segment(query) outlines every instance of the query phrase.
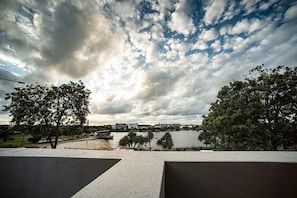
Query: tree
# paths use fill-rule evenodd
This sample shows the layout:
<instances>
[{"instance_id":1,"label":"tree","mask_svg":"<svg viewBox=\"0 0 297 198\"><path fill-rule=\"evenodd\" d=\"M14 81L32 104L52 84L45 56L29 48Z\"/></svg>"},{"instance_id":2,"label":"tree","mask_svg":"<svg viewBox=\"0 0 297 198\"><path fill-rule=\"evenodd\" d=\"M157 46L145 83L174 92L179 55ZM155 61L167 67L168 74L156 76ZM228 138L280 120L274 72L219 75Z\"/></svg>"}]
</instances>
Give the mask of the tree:
<instances>
[{"instance_id":1,"label":"tree","mask_svg":"<svg viewBox=\"0 0 297 198\"><path fill-rule=\"evenodd\" d=\"M147 137L146 138L149 143L149 149L151 150L152 149L151 145L151 141L154 137L154 135L152 131L150 131L147 133Z\"/></svg>"},{"instance_id":2,"label":"tree","mask_svg":"<svg viewBox=\"0 0 297 198\"><path fill-rule=\"evenodd\" d=\"M11 122L17 125L25 125L31 128L31 131L34 128L49 140L52 148L56 148L59 136L61 133L61 127L69 125L78 125L82 126L86 121L86 117L89 113L88 104L89 106L89 96L91 92L85 87L81 80L77 83L71 82L67 84L63 84L59 86L28 85L22 88L15 88L15 92L7 94L5 100L11 100L10 105L4 107L4 111L9 111L13 118Z\"/></svg>"},{"instance_id":3,"label":"tree","mask_svg":"<svg viewBox=\"0 0 297 198\"><path fill-rule=\"evenodd\" d=\"M273 69L263 69L263 64L251 70L249 76L243 81L233 81L227 86L222 87L217 96L217 101L211 104L210 111L208 116L204 116L201 127L202 131L198 137L206 143L211 143L214 148L218 150L276 150L279 148L287 149L289 147L297 144L297 128L296 123L297 108L296 104L297 98L297 68L279 66Z\"/></svg>"},{"instance_id":4,"label":"tree","mask_svg":"<svg viewBox=\"0 0 297 198\"><path fill-rule=\"evenodd\" d=\"M130 144L130 141L128 136L124 136L124 137L120 139L119 144L121 146L126 146Z\"/></svg>"},{"instance_id":5,"label":"tree","mask_svg":"<svg viewBox=\"0 0 297 198\"><path fill-rule=\"evenodd\" d=\"M120 139L119 144L121 146L127 146L131 148L134 142L134 147L136 146L135 139L136 141L137 134L134 132L131 131L128 133L129 134Z\"/></svg>"},{"instance_id":6,"label":"tree","mask_svg":"<svg viewBox=\"0 0 297 198\"><path fill-rule=\"evenodd\" d=\"M173 146L174 145L173 142L171 134L168 132L166 132L157 142L157 144L161 146L165 149L168 148L166 149L171 149Z\"/></svg>"},{"instance_id":7,"label":"tree","mask_svg":"<svg viewBox=\"0 0 297 198\"><path fill-rule=\"evenodd\" d=\"M8 125L0 125L0 139L4 140L2 141L4 142L8 140L10 138L11 132Z\"/></svg>"},{"instance_id":8,"label":"tree","mask_svg":"<svg viewBox=\"0 0 297 198\"><path fill-rule=\"evenodd\" d=\"M145 137L141 135L137 135L136 137L135 135L134 141L135 145L134 143L134 149L137 145L138 143L138 149L139 147L143 147L143 146L146 141L146 137Z\"/></svg>"},{"instance_id":9,"label":"tree","mask_svg":"<svg viewBox=\"0 0 297 198\"><path fill-rule=\"evenodd\" d=\"M148 136L137 135L137 133L130 131L128 134L120 139L119 144L121 146L127 146L131 148L131 147L135 148L137 146L139 148L143 148L144 144L148 142L150 142L151 139L153 139L153 134L152 132L147 135ZM150 148L151 150L151 147Z\"/></svg>"},{"instance_id":10,"label":"tree","mask_svg":"<svg viewBox=\"0 0 297 198\"><path fill-rule=\"evenodd\" d=\"M131 148L131 147L135 148L138 144L138 147L143 147L143 146L147 141L147 137L143 137L142 135L138 135L134 132L130 131L127 135L120 139L119 144L121 146L127 146Z\"/></svg>"},{"instance_id":11,"label":"tree","mask_svg":"<svg viewBox=\"0 0 297 198\"><path fill-rule=\"evenodd\" d=\"M137 134L134 132L130 131L127 136L128 136L129 140L129 145L128 143L129 147L133 147L132 146L134 142L134 148L135 146L135 141Z\"/></svg>"}]
</instances>

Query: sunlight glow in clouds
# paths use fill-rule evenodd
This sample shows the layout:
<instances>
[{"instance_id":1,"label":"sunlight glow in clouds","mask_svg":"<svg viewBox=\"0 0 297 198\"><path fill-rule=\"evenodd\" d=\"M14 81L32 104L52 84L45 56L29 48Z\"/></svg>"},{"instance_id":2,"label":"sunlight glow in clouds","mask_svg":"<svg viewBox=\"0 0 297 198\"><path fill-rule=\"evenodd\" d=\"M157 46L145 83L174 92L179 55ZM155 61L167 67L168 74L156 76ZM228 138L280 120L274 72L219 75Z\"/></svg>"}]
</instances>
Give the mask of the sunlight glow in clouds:
<instances>
[{"instance_id":1,"label":"sunlight glow in clouds","mask_svg":"<svg viewBox=\"0 0 297 198\"><path fill-rule=\"evenodd\" d=\"M168 0L138 1L134 0L80 1L61 0L41 1L24 1L2 0L0 7L0 77L24 81L28 84L37 82L43 84L62 83L81 79L92 92L90 109L92 114L89 116L90 124L108 124L116 122L161 123L185 123L200 124L203 114L207 114L210 104L216 100L217 91L232 80L240 80L252 68L259 64L265 64L268 68L278 65L297 66L297 5L295 1L272 0L253 1L249 0L236 1L228 0L198 1L194 0ZM12 91L16 84L1 81L0 100L1 106L7 103L4 98L5 93ZM0 113L0 122L5 124L9 121L7 114Z\"/></svg>"}]
</instances>

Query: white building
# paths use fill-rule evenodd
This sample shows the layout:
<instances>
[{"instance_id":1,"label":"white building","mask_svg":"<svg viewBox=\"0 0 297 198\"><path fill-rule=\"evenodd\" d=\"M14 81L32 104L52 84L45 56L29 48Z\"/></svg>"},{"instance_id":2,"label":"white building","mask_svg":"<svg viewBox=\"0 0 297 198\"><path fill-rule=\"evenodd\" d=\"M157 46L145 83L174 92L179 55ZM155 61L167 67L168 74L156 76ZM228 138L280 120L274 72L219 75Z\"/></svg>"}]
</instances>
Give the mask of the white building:
<instances>
[{"instance_id":1,"label":"white building","mask_svg":"<svg viewBox=\"0 0 297 198\"><path fill-rule=\"evenodd\" d=\"M138 123L131 123L127 124L127 126L129 130L138 129Z\"/></svg>"},{"instance_id":2,"label":"white building","mask_svg":"<svg viewBox=\"0 0 297 198\"><path fill-rule=\"evenodd\" d=\"M116 123L111 125L112 130L127 130L128 128L127 124L123 123Z\"/></svg>"}]
</instances>

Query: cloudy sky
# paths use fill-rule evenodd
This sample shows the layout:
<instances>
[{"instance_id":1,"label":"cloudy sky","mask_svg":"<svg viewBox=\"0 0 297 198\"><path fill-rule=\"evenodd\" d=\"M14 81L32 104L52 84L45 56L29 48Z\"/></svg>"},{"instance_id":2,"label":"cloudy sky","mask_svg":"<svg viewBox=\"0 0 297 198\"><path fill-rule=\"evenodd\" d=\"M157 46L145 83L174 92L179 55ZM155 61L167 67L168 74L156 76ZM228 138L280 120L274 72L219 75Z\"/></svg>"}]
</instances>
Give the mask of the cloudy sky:
<instances>
[{"instance_id":1,"label":"cloudy sky","mask_svg":"<svg viewBox=\"0 0 297 198\"><path fill-rule=\"evenodd\" d=\"M200 0L154 0L148 1L128 0L66 1L54 0L50 1L26 0L19 1L7 0L0 0L0 78L23 81L27 84L35 83L44 84L58 84L82 80L91 92L91 115L89 116L90 124L108 124L117 122L164 123L199 124L203 114L207 114L211 103L215 101L218 90L231 81L243 79L250 69L259 64L264 64L268 67L279 65L297 66L297 2L293 0L243 0L239 1L225 0L204 1ZM0 80L0 105L2 106L8 102L4 100L5 93L12 91L14 87L23 85ZM0 124L7 123L11 118L4 112L0 112Z\"/></svg>"}]
</instances>

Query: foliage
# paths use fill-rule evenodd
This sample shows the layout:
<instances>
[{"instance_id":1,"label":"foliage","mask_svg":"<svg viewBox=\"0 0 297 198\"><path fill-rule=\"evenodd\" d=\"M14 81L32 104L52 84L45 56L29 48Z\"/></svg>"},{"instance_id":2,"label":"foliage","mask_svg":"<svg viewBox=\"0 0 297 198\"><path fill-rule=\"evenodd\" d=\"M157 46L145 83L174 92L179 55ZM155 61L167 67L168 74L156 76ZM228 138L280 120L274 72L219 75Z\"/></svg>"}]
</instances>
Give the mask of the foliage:
<instances>
[{"instance_id":1,"label":"foliage","mask_svg":"<svg viewBox=\"0 0 297 198\"><path fill-rule=\"evenodd\" d=\"M150 143L154 136L152 132L148 132L147 136L138 135L137 133L130 131L127 135L120 139L119 144L121 146L129 146L127 147L132 148L133 146L134 150L136 147L141 148L148 142ZM151 150L151 145L150 148Z\"/></svg>"},{"instance_id":2,"label":"foliage","mask_svg":"<svg viewBox=\"0 0 297 198\"><path fill-rule=\"evenodd\" d=\"M124 137L120 139L119 144L121 146L126 146L130 144L130 140L128 136L124 136Z\"/></svg>"},{"instance_id":3,"label":"foliage","mask_svg":"<svg viewBox=\"0 0 297 198\"><path fill-rule=\"evenodd\" d=\"M152 149L151 145L151 141L154 137L154 135L152 131L149 131L147 134L147 140L149 144L149 149L151 150Z\"/></svg>"},{"instance_id":4,"label":"foliage","mask_svg":"<svg viewBox=\"0 0 297 198\"><path fill-rule=\"evenodd\" d=\"M41 139L43 137L39 136L34 136L30 138L28 138L28 142L29 141L33 143L38 143Z\"/></svg>"},{"instance_id":5,"label":"foliage","mask_svg":"<svg viewBox=\"0 0 297 198\"><path fill-rule=\"evenodd\" d=\"M89 112L88 108L90 91L84 87L84 83L80 81L77 83L72 82L58 86L27 85L26 87L21 87L15 88L15 91L6 95L6 100L11 100L10 105L4 107L4 111L9 111L13 117L11 122L16 125L24 125L29 127L30 132L46 137L50 141L52 148L56 148L58 137L61 133L61 127L69 125L78 125L82 126L86 121L86 117ZM51 140L54 136L54 141Z\"/></svg>"},{"instance_id":6,"label":"foliage","mask_svg":"<svg viewBox=\"0 0 297 198\"><path fill-rule=\"evenodd\" d=\"M9 128L9 125L0 125L0 140L1 138L4 142L6 141L10 138L11 132Z\"/></svg>"},{"instance_id":7,"label":"foliage","mask_svg":"<svg viewBox=\"0 0 297 198\"><path fill-rule=\"evenodd\" d=\"M201 127L202 132L200 134L199 139L204 141L205 144L212 144L213 148L220 150L267 150L288 149L289 147L297 144L297 118L296 114L297 110L297 68L279 66L273 69L263 69L263 64L251 70L249 76L243 81L233 81L227 86L222 87L217 96L217 101L211 104L209 116L203 116L203 121Z\"/></svg>"},{"instance_id":8,"label":"foliage","mask_svg":"<svg viewBox=\"0 0 297 198\"><path fill-rule=\"evenodd\" d=\"M166 132L157 142L157 144L163 147L164 148L171 149L173 146L174 145L173 142L171 134L168 132Z\"/></svg>"}]
</instances>

